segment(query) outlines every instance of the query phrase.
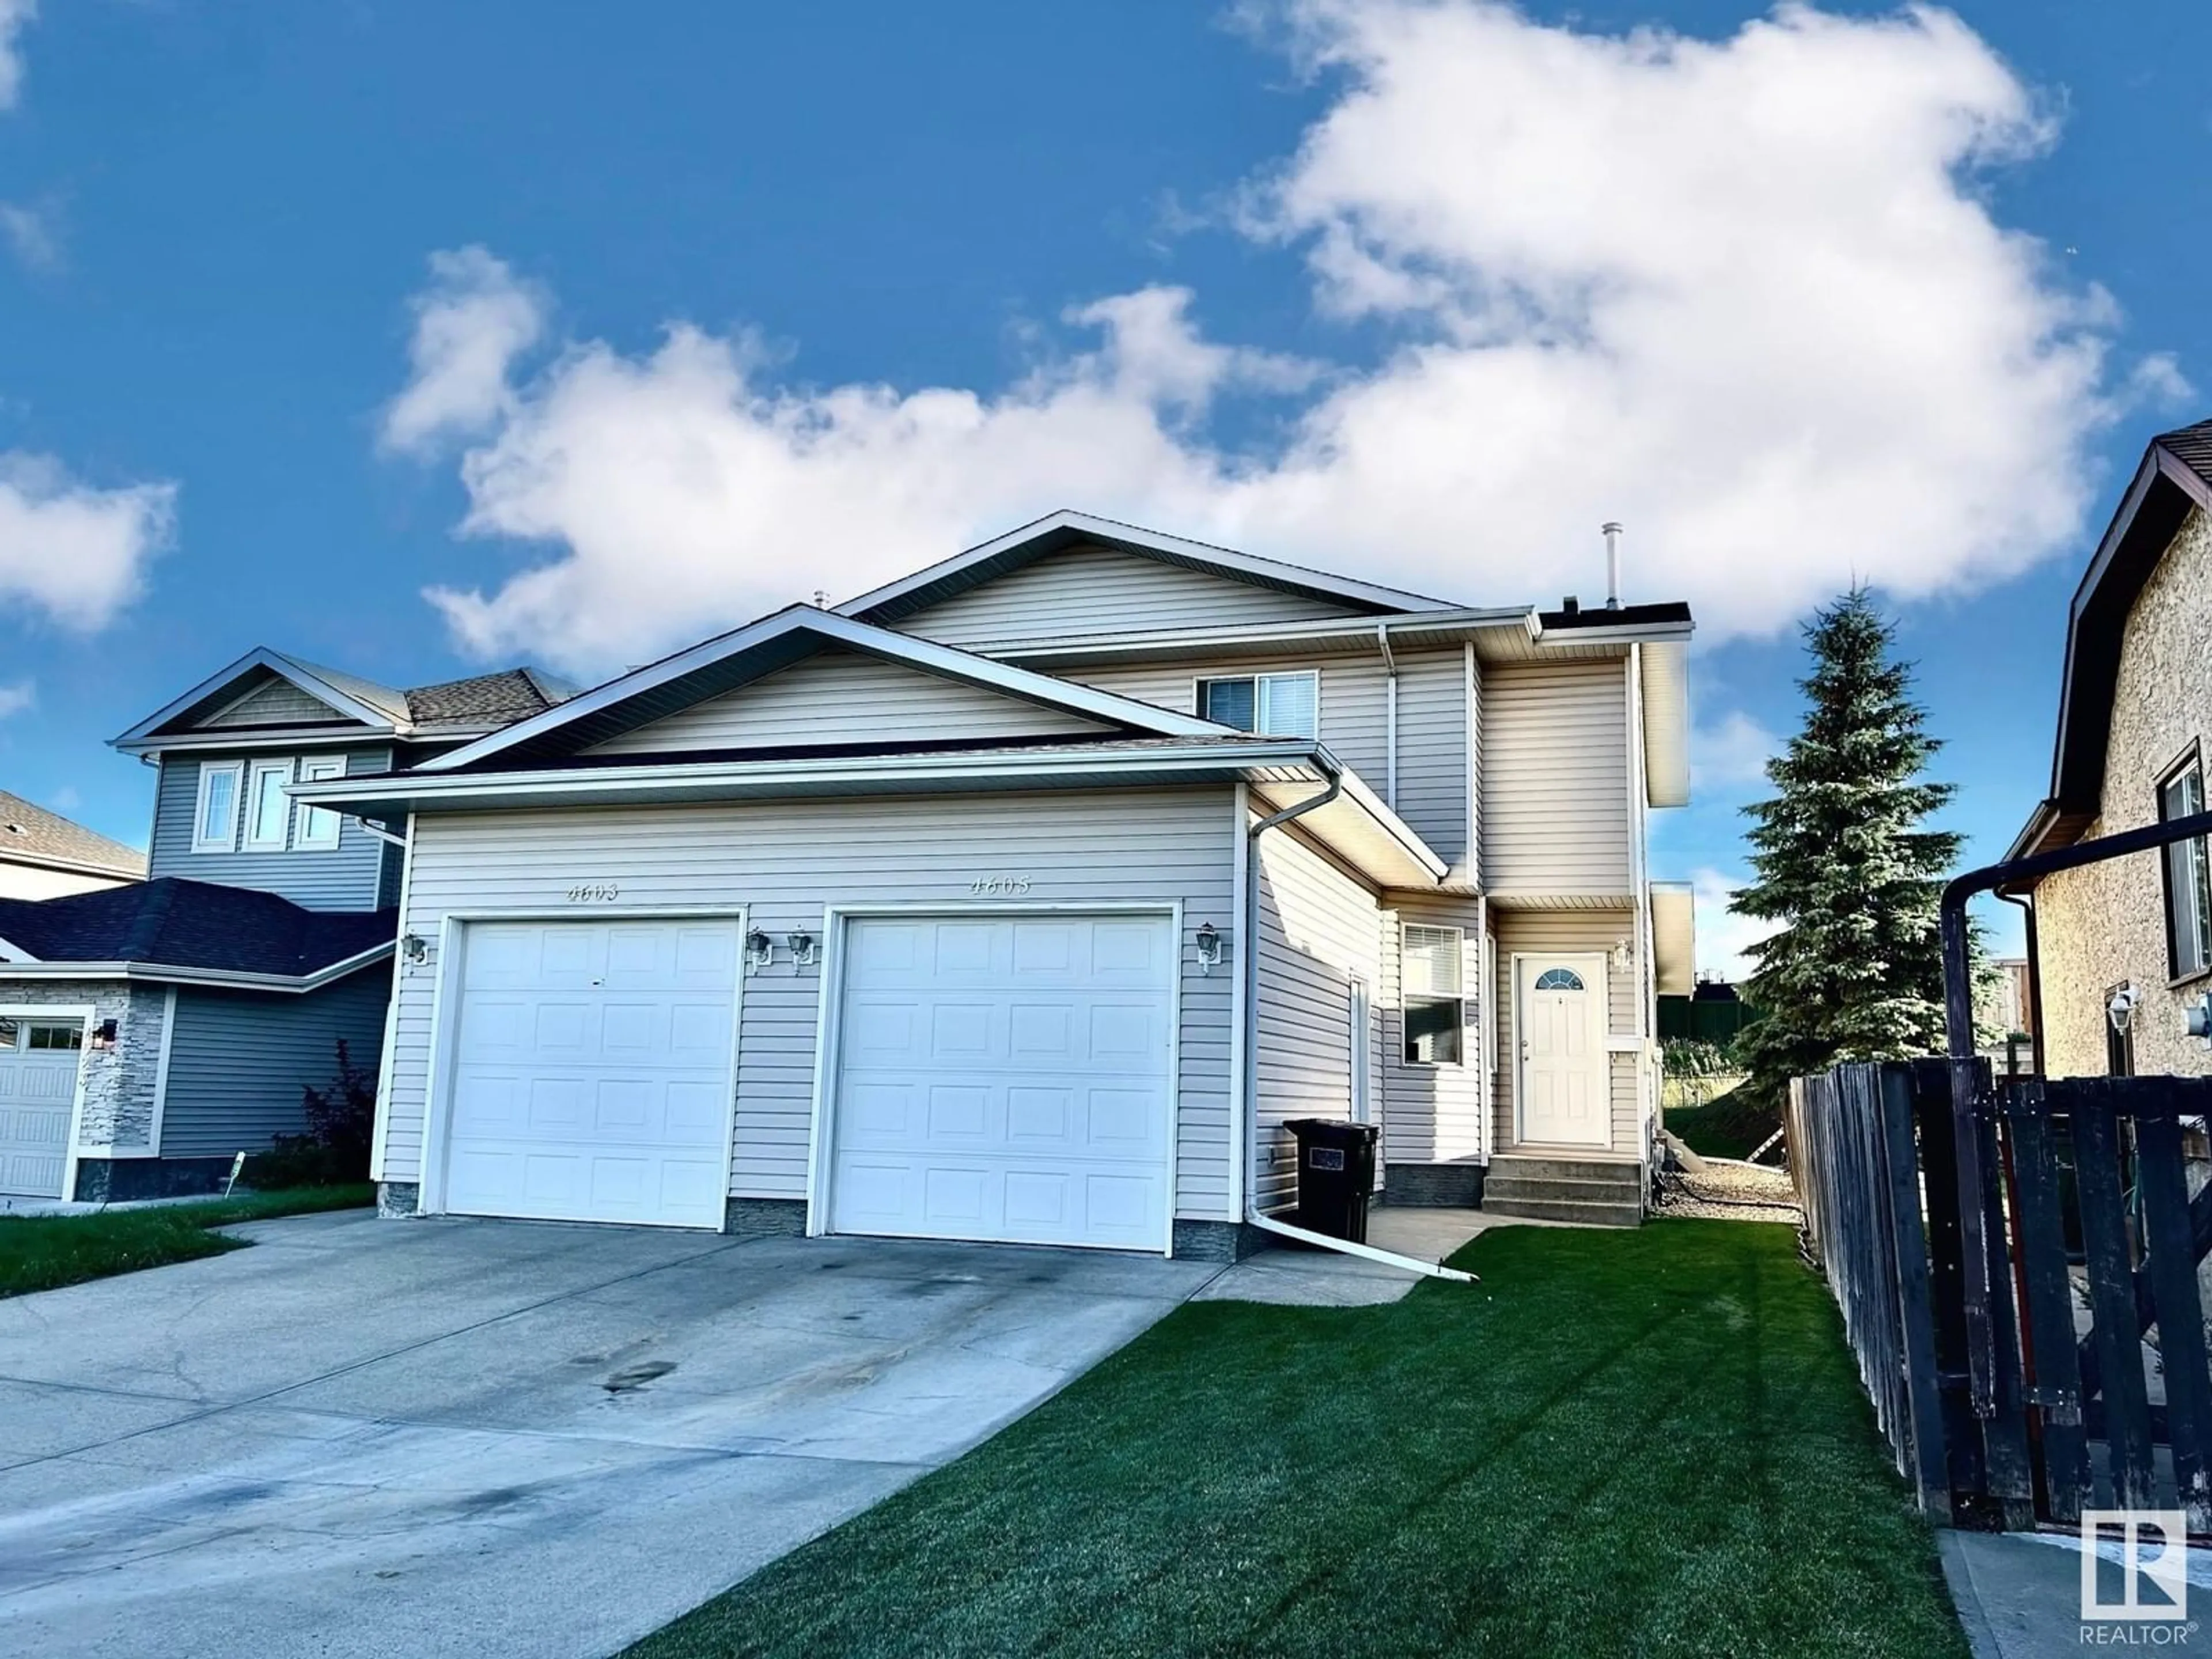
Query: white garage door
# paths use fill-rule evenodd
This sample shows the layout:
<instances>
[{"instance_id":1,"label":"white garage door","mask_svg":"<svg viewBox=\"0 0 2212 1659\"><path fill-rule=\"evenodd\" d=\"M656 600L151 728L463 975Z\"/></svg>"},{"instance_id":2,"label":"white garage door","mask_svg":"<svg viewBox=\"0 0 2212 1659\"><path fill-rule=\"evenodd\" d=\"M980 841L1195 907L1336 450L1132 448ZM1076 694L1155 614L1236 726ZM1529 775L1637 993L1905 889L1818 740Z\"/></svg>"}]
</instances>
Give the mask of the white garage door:
<instances>
[{"instance_id":1,"label":"white garage door","mask_svg":"<svg viewBox=\"0 0 2212 1659\"><path fill-rule=\"evenodd\" d=\"M31 1021L0 1017L0 1194L53 1198L62 1196L69 1127L74 1103L82 1038L81 1021Z\"/></svg>"},{"instance_id":2,"label":"white garage door","mask_svg":"<svg viewBox=\"0 0 2212 1659\"><path fill-rule=\"evenodd\" d=\"M470 924L465 928L442 1207L464 1213L720 1228L727 1177L738 933L735 921L697 921Z\"/></svg>"},{"instance_id":3,"label":"white garage door","mask_svg":"<svg viewBox=\"0 0 2212 1659\"><path fill-rule=\"evenodd\" d=\"M854 919L847 923L830 1189L832 1231L1163 1250L1166 1247L1173 1119L1173 930L1164 916L1058 915Z\"/></svg>"}]
</instances>

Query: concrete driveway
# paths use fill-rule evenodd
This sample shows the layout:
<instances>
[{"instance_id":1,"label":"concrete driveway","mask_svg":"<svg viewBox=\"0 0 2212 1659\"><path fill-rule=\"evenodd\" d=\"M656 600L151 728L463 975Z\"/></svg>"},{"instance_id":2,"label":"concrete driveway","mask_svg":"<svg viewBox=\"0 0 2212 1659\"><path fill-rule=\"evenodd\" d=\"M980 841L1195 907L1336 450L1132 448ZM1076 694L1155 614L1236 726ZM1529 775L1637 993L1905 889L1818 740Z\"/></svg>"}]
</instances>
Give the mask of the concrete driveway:
<instances>
[{"instance_id":1,"label":"concrete driveway","mask_svg":"<svg viewBox=\"0 0 2212 1659\"><path fill-rule=\"evenodd\" d=\"M448 1220L392 1223L350 1213L252 1225L254 1249L0 1304L0 1646L21 1654L170 1656L605 1655L976 1443L1154 1322L1218 1272L1212 1266L1073 1251L852 1240L741 1240L660 1231Z\"/></svg>"}]
</instances>

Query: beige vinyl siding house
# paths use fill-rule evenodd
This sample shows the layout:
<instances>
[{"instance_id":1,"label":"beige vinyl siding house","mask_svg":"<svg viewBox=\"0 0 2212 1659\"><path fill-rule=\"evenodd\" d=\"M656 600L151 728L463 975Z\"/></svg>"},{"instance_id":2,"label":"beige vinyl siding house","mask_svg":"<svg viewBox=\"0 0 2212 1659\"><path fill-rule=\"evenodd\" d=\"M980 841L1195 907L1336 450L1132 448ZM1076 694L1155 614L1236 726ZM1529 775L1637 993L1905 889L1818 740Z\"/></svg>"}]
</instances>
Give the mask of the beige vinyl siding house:
<instances>
[{"instance_id":1,"label":"beige vinyl siding house","mask_svg":"<svg viewBox=\"0 0 2212 1659\"><path fill-rule=\"evenodd\" d=\"M1363 1117L1380 1130L1384 1201L1475 1203L1492 1173L1526 1152L1630 1170L1630 1220L1653 1095L1642 809L1678 784L1648 775L1639 720L1680 720L1680 685L1638 709L1638 644L1687 638L1686 609L1481 610L1061 514L827 612L793 606L389 778L296 786L295 793L402 830L409 842L395 1030L379 1119L378 1170L389 1209L1071 1243L1237 1255L1282 1222L1297 1199L1287 1119ZM1582 1143L1560 1147L1523 1134L1514 953L1565 952L1590 969L1588 991L1545 990L1544 1097L1601 1103ZM1294 676L1279 702L1206 698L1204 680ZM1204 718L1209 708L1267 727L1252 732Z\"/></svg>"}]
</instances>

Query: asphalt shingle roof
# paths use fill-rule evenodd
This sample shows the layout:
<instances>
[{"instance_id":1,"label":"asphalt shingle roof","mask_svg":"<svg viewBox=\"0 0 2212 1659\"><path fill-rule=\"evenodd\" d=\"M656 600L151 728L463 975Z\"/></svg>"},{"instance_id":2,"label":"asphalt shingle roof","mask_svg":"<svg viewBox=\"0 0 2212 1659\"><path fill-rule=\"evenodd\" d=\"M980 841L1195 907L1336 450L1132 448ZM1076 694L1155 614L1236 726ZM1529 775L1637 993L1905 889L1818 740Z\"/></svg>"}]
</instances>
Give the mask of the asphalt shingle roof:
<instances>
[{"instance_id":1,"label":"asphalt shingle roof","mask_svg":"<svg viewBox=\"0 0 2212 1659\"><path fill-rule=\"evenodd\" d=\"M305 976L397 937L397 912L313 912L275 895L176 878L165 878L114 889L42 901L0 900L0 937L43 962L124 962L240 973Z\"/></svg>"},{"instance_id":2,"label":"asphalt shingle roof","mask_svg":"<svg viewBox=\"0 0 2212 1659\"><path fill-rule=\"evenodd\" d=\"M417 725L494 722L502 725L538 714L574 695L573 689L537 670L524 667L411 689L404 693L410 718Z\"/></svg>"},{"instance_id":3,"label":"asphalt shingle roof","mask_svg":"<svg viewBox=\"0 0 2212 1659\"><path fill-rule=\"evenodd\" d=\"M2208 483L2212 483L2212 421L2205 421L2162 434L2154 442L2172 453Z\"/></svg>"},{"instance_id":4,"label":"asphalt shingle roof","mask_svg":"<svg viewBox=\"0 0 2212 1659\"><path fill-rule=\"evenodd\" d=\"M143 877L148 866L145 854L9 793L0 790L0 860L41 863L56 862L133 879Z\"/></svg>"}]
</instances>

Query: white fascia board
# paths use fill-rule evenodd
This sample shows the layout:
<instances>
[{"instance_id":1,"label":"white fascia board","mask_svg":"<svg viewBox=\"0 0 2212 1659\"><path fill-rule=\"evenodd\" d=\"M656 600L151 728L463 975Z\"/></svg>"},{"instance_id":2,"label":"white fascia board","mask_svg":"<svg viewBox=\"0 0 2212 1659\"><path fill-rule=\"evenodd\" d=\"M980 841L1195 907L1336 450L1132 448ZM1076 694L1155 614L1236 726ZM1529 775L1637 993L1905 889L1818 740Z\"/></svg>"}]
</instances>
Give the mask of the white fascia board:
<instances>
[{"instance_id":1,"label":"white fascia board","mask_svg":"<svg viewBox=\"0 0 2212 1659\"><path fill-rule=\"evenodd\" d=\"M1314 592L1396 611L1435 611L1446 603L1431 597L1359 581L1328 572L1266 558L1065 508L836 606L838 614L855 617L1049 535L1069 530L1105 543L1140 548L1214 568L1233 577L1255 579L1267 585L1292 585Z\"/></svg>"},{"instance_id":2,"label":"white fascia board","mask_svg":"<svg viewBox=\"0 0 2212 1659\"><path fill-rule=\"evenodd\" d=\"M1439 632L1455 637L1497 629L1520 631L1533 643L1540 634L1534 607L1417 611L1389 616L1191 629L1096 633L1027 641L991 652L996 659L1018 663L1031 660L1071 663L1083 660L1176 657L1235 647L1275 647L1340 644L1346 651L1377 649L1379 629L1383 639L1395 634Z\"/></svg>"},{"instance_id":3,"label":"white fascia board","mask_svg":"<svg viewBox=\"0 0 2212 1659\"><path fill-rule=\"evenodd\" d=\"M823 641L1044 706L1164 736L1230 736L1229 728L1144 703L802 605L798 605L633 672L465 746L423 762L413 770L419 774L455 771L738 655L798 632L815 633Z\"/></svg>"},{"instance_id":4,"label":"white fascia board","mask_svg":"<svg viewBox=\"0 0 2212 1659\"><path fill-rule=\"evenodd\" d=\"M955 792L963 782L1035 781L1047 785L1058 777L1120 771L1231 775L1250 770L1291 768L1293 776L1317 775L1312 765L1319 746L1307 738L1234 745L1206 744L1139 750L1081 747L990 754L856 756L806 761L673 763L612 767L562 767L504 773L433 774L427 766L403 774L296 783L288 792L295 800L321 805L415 810L461 809L489 797L542 799L545 804L647 791L714 799L719 792L739 790L754 794L801 793L832 786L931 785Z\"/></svg>"},{"instance_id":5,"label":"white fascia board","mask_svg":"<svg viewBox=\"0 0 2212 1659\"><path fill-rule=\"evenodd\" d=\"M1670 641L1644 642L1640 653L1642 735L1644 753L1645 804L1651 808L1662 809L1688 805L1691 798L1690 728L1686 683L1687 646Z\"/></svg>"},{"instance_id":6,"label":"white fascia board","mask_svg":"<svg viewBox=\"0 0 2212 1659\"><path fill-rule=\"evenodd\" d=\"M1331 755L1330 761L1340 767L1344 794L1357 803L1418 864L1428 870L1433 878L1440 882L1449 868L1449 862L1431 848L1421 836L1386 804L1354 770L1341 766Z\"/></svg>"},{"instance_id":7,"label":"white fascia board","mask_svg":"<svg viewBox=\"0 0 2212 1659\"><path fill-rule=\"evenodd\" d=\"M396 941L386 942L303 976L216 969L132 961L30 963L9 962L0 965L0 981L9 979L73 981L122 980L298 994L314 991L388 957L396 949Z\"/></svg>"},{"instance_id":8,"label":"white fascia board","mask_svg":"<svg viewBox=\"0 0 2212 1659\"><path fill-rule=\"evenodd\" d=\"M1693 622L1668 622L1662 623L1562 627L1539 630L1535 641L1537 648L1613 644L1624 646L1638 643L1687 643L1694 635Z\"/></svg>"},{"instance_id":9,"label":"white fascia board","mask_svg":"<svg viewBox=\"0 0 2212 1659\"><path fill-rule=\"evenodd\" d=\"M131 867L40 853L27 854L12 849L0 848L0 866L9 866L110 878L124 885L147 879L147 866L144 863Z\"/></svg>"},{"instance_id":10,"label":"white fascia board","mask_svg":"<svg viewBox=\"0 0 2212 1659\"><path fill-rule=\"evenodd\" d=\"M4 937L0 937L0 961L7 968L38 963L40 960L33 953L17 945Z\"/></svg>"},{"instance_id":11,"label":"white fascia board","mask_svg":"<svg viewBox=\"0 0 2212 1659\"><path fill-rule=\"evenodd\" d=\"M126 753L180 744L176 739L161 740L153 736L164 725L216 695L235 681L256 669L266 669L376 732L388 734L394 730L389 717L343 692L280 653L265 647L257 647L113 739L110 745ZM255 736L266 735L249 727L240 729Z\"/></svg>"}]
</instances>

